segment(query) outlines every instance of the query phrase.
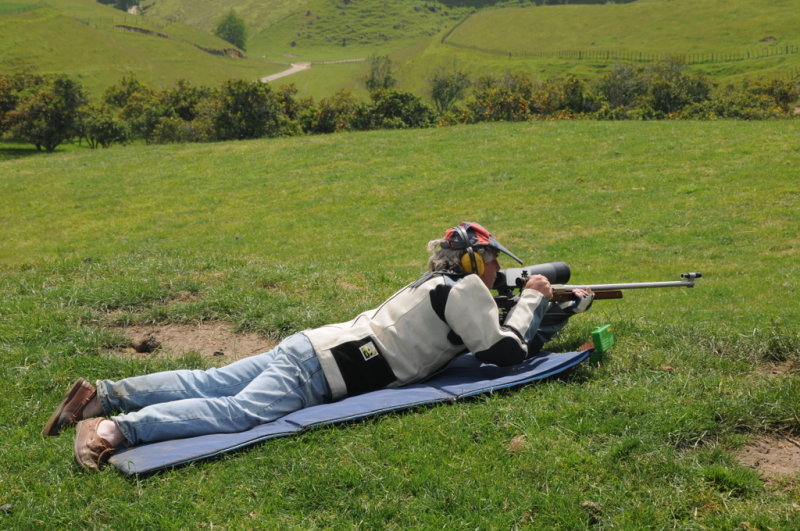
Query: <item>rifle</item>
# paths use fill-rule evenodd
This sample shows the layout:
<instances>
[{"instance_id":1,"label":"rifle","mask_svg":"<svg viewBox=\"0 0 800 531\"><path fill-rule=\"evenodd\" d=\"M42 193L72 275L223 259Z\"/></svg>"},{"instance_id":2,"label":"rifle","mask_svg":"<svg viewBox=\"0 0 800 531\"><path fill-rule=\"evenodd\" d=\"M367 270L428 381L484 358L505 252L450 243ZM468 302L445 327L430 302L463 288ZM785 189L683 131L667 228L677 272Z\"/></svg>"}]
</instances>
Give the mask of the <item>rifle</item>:
<instances>
[{"instance_id":1,"label":"rifle","mask_svg":"<svg viewBox=\"0 0 800 531\"><path fill-rule=\"evenodd\" d=\"M623 297L622 291L628 289L641 289L671 287L694 287L695 279L703 277L701 273L695 272L681 274L682 281L649 282L606 284L590 284L572 285L568 284L571 272L568 264L559 261L516 268L504 269L498 272L493 288L498 294L495 298L503 320L506 313L517 303L520 291L530 276L537 274L544 275L551 283L555 302L562 302L572 299L572 290L581 289L591 289L594 293L594 299L618 299Z\"/></svg>"}]
</instances>

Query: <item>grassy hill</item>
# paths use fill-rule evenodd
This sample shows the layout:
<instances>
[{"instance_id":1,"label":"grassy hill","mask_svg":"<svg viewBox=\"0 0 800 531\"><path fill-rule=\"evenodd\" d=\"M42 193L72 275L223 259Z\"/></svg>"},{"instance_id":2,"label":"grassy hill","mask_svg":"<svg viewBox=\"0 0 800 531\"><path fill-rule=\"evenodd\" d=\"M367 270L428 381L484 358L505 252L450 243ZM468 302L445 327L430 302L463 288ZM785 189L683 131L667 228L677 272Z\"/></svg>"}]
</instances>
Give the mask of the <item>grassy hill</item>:
<instances>
[{"instance_id":1,"label":"grassy hill","mask_svg":"<svg viewBox=\"0 0 800 531\"><path fill-rule=\"evenodd\" d=\"M627 4L537 6L517 1L349 0L271 0L260 2L237 0L149 0L143 3L144 16L127 15L91 0L20 0L0 5L0 68L74 72L95 93L131 71L152 85L165 86L180 78L211 86L229 78L255 79L284 69L289 62L316 62L312 68L277 83L295 83L303 96L326 97L343 88L364 95L361 80L368 70L367 63L336 61L368 58L372 55L390 55L401 88L423 94L428 90L427 81L438 68L455 66L474 76L519 70L542 78L572 74L595 77L619 60L680 54L697 60L690 67L724 81L750 76L773 77L797 76L800 69L800 36L792 0L708 0L699 4L692 0L640 0ZM230 46L209 33L228 10L234 9L246 22L249 33L247 59L217 57L195 47L219 50ZM148 35L120 29L120 25L146 29Z\"/></svg>"},{"instance_id":2,"label":"grassy hill","mask_svg":"<svg viewBox=\"0 0 800 531\"><path fill-rule=\"evenodd\" d=\"M256 79L282 69L255 59L230 57L213 53L234 47L208 33L180 23L169 23L130 15L90 0L48 0L41 2L31 0L0 5L0 70L15 72L25 70L43 73L68 73L78 78L92 94L96 95L128 73L132 73L152 86L167 87L179 79L186 79L194 83L214 86L229 78Z\"/></svg>"},{"instance_id":3,"label":"grassy hill","mask_svg":"<svg viewBox=\"0 0 800 531\"><path fill-rule=\"evenodd\" d=\"M147 4L146 15L178 21L206 30L212 30L222 15L232 8L245 20L250 33L249 48L256 55L280 61L295 58L307 60L341 59L396 50L407 43L430 37L450 28L470 11L469 7L449 6L445 3L434 1L400 0L392 2L373 0L332 1L328 0L269 0L257 3L235 0L217 2L210 0L189 1L183 0L158 0Z\"/></svg>"},{"instance_id":4,"label":"grassy hill","mask_svg":"<svg viewBox=\"0 0 800 531\"><path fill-rule=\"evenodd\" d=\"M409 89L419 91L426 89L424 81L438 68L458 67L474 76L507 71L528 73L542 80L572 74L590 79L602 73L619 61L631 61L641 64L669 56L685 56L691 70L703 73L721 82L738 82L746 78L800 78L800 30L796 23L796 5L790 0L711 0L700 3L690 0L639 0L628 4L566 5L481 10L469 16L451 32L422 46L407 61L399 54L399 79L408 80Z\"/></svg>"},{"instance_id":5,"label":"grassy hill","mask_svg":"<svg viewBox=\"0 0 800 531\"><path fill-rule=\"evenodd\" d=\"M426 81L437 68L455 65L473 75L511 71L529 72L543 78L571 74L594 77L619 60L684 55L699 59L691 67L721 80L735 81L746 76L784 77L800 73L800 31L795 23L795 9L792 0L710 0L701 4L690 0L640 0L626 4L538 6L517 2L438 2L355 0L348 3L310 0L294 4L279 0L257 4L238 1L193 3L186 0L164 0L147 11L151 14L185 15L189 23L208 30L231 6L245 18L251 31L250 48L253 54L276 62L337 60L367 57L374 54L391 55L402 87L422 94L427 88ZM280 82L295 82L302 92L319 97L329 95L341 88L360 91L359 78L366 74L366 64L320 65ZM788 45L793 53L785 54Z\"/></svg>"},{"instance_id":6,"label":"grassy hill","mask_svg":"<svg viewBox=\"0 0 800 531\"><path fill-rule=\"evenodd\" d=\"M759 59L780 56L778 61L771 61L773 67L797 68L800 64L800 31L796 22L796 3L790 0L741 2L732 2L728 0L686 1L641 0L629 4L548 6L540 8L515 8L482 11L469 17L447 37L446 44L485 51L499 55L561 57L594 63L671 56L684 56L690 64L702 64L707 71L714 74L725 74L724 69L739 68L742 72L752 69Z\"/></svg>"},{"instance_id":7,"label":"grassy hill","mask_svg":"<svg viewBox=\"0 0 800 531\"><path fill-rule=\"evenodd\" d=\"M800 317L797 252L800 191L796 177L800 123L790 122L540 122L346 134L209 144L116 147L94 151L72 146L53 154L0 161L0 374L5 382L0 409L0 521L4 528L357 528L610 528L797 529L800 482L796 473L763 479L735 458L743 446L766 436L795 438L800 429ZM116 378L163 369L206 367L215 362L192 354L179 358L117 355L126 343L116 328L131 323L192 323L223 320L276 338L307 327L345 319L375 305L422 271L427 241L461 219L480 220L528 263L561 259L572 265L574 282L669 280L690 269L706 274L696 289L635 291L618 301L597 301L590 312L573 320L554 349L575 349L596 325L612 323L618 343L600 367L584 367L570 377L452 405L443 405L307 433L148 478L129 480L110 470L91 475L77 471L71 461L71 432L55 440L40 437L41 426L74 377Z\"/></svg>"}]
</instances>

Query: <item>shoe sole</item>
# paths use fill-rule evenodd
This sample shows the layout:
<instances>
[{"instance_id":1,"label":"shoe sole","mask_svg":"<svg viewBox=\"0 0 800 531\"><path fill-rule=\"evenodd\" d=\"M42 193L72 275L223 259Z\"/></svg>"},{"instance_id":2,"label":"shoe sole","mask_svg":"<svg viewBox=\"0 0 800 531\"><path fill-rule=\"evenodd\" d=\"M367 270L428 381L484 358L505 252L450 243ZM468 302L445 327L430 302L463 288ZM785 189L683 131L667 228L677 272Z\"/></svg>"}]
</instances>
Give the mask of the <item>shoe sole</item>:
<instances>
[{"instance_id":1,"label":"shoe sole","mask_svg":"<svg viewBox=\"0 0 800 531\"><path fill-rule=\"evenodd\" d=\"M84 378L78 378L73 384L64 399L56 409L44 427L42 432L44 436L58 436L60 432L61 427L59 423L65 407L75 396L87 382Z\"/></svg>"}]
</instances>

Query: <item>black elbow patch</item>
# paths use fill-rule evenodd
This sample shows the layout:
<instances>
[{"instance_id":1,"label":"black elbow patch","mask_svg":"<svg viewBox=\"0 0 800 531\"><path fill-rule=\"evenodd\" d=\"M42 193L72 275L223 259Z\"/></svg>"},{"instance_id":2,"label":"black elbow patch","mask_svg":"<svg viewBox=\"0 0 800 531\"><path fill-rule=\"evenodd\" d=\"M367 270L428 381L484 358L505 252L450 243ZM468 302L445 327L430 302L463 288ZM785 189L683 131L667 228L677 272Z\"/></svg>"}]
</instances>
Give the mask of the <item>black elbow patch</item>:
<instances>
[{"instance_id":1,"label":"black elbow patch","mask_svg":"<svg viewBox=\"0 0 800 531\"><path fill-rule=\"evenodd\" d=\"M461 337L451 330L448 334L447 337L448 341L452 344L458 346L463 345L464 343Z\"/></svg>"},{"instance_id":2,"label":"black elbow patch","mask_svg":"<svg viewBox=\"0 0 800 531\"><path fill-rule=\"evenodd\" d=\"M526 349L522 347L518 341L510 337L506 337L494 344L489 349L478 352L474 352L475 357L483 362L501 366L508 366L515 365L522 362L526 357Z\"/></svg>"}]
</instances>

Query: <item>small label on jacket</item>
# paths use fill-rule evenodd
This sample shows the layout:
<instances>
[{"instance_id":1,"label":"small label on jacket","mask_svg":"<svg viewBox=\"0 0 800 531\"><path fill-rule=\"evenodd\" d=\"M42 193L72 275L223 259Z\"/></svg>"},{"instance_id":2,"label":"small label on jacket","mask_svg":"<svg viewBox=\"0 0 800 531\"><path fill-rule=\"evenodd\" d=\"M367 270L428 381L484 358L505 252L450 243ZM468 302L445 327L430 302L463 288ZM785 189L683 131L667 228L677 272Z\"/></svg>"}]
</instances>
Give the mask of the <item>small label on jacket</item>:
<instances>
[{"instance_id":1,"label":"small label on jacket","mask_svg":"<svg viewBox=\"0 0 800 531\"><path fill-rule=\"evenodd\" d=\"M375 343L371 342L371 341L359 347L359 351L360 351L365 361L369 361L371 359L375 357L379 354L378 350L374 344Z\"/></svg>"}]
</instances>

